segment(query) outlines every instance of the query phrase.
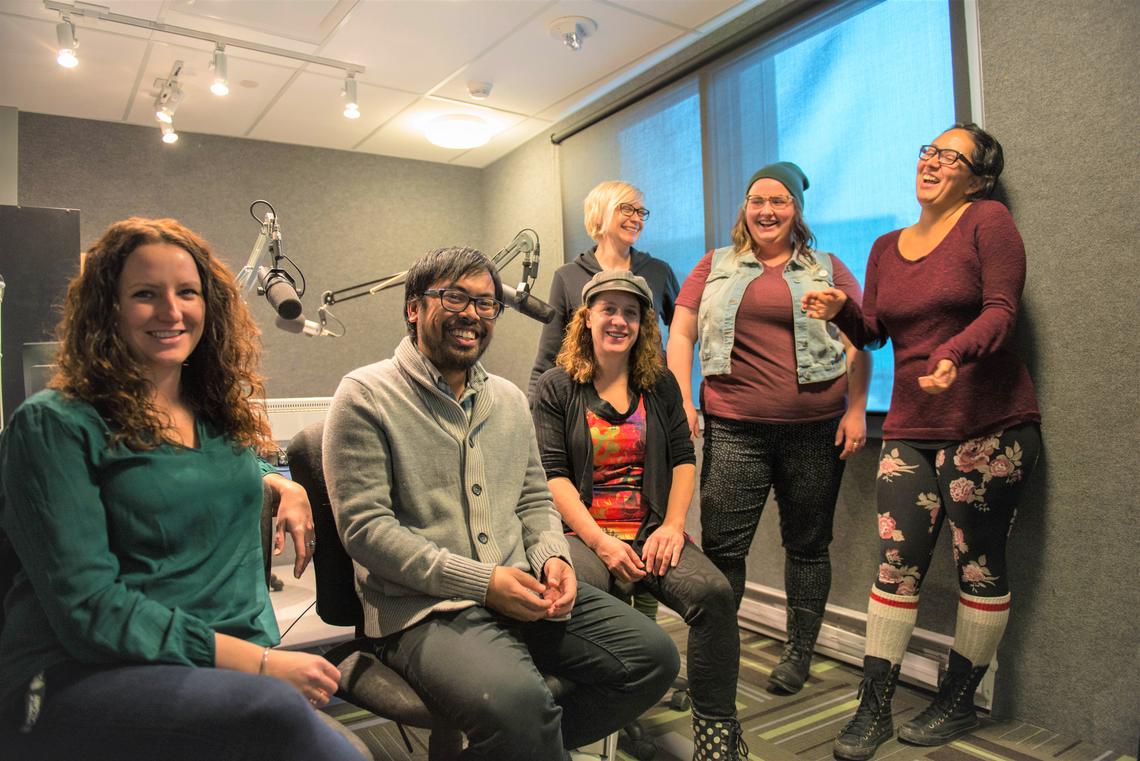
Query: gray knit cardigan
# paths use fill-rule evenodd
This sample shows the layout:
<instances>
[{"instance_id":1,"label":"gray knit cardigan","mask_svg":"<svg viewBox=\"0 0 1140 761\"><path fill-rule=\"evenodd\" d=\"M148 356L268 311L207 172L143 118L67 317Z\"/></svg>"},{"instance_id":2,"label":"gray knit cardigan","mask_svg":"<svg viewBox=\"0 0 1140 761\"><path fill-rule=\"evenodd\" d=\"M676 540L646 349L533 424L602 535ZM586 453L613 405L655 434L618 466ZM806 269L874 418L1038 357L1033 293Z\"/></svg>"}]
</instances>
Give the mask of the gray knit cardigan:
<instances>
[{"instance_id":1,"label":"gray knit cardigan","mask_svg":"<svg viewBox=\"0 0 1140 761\"><path fill-rule=\"evenodd\" d=\"M456 610L483 603L494 566L508 565L540 577L545 562L554 555L569 560L569 551L547 485L525 396L509 381L490 374L478 385L470 418L456 400L435 386L428 362L406 337L391 358L353 371L339 384L327 419L323 442L324 470L339 534L353 562L368 636L384 636L413 625L433 611Z\"/></svg>"}]
</instances>

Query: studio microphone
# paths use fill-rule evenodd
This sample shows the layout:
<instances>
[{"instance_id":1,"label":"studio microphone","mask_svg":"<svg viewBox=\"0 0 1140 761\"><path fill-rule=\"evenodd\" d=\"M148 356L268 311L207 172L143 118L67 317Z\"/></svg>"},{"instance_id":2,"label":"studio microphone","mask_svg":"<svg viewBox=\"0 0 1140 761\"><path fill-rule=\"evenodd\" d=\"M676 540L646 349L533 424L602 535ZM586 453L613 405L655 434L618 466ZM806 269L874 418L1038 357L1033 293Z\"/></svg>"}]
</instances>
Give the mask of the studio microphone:
<instances>
[{"instance_id":1,"label":"studio microphone","mask_svg":"<svg viewBox=\"0 0 1140 761\"><path fill-rule=\"evenodd\" d=\"M286 319L280 316L276 319L275 323L276 327L287 332L315 337L325 336L334 337L339 337L339 335L329 330L324 326L316 322L306 319L299 314L296 318L290 319Z\"/></svg>"},{"instance_id":2,"label":"studio microphone","mask_svg":"<svg viewBox=\"0 0 1140 761\"><path fill-rule=\"evenodd\" d=\"M264 294L268 302L281 318L287 321L295 320L301 317L303 309L296 285L291 277L283 270L275 267L269 268L263 266L258 268L258 287Z\"/></svg>"},{"instance_id":3,"label":"studio microphone","mask_svg":"<svg viewBox=\"0 0 1140 761\"><path fill-rule=\"evenodd\" d=\"M513 287L503 284L502 288L504 304L524 315L546 324L551 323L555 316L555 311L554 307L536 297L528 291L520 293Z\"/></svg>"}]
</instances>

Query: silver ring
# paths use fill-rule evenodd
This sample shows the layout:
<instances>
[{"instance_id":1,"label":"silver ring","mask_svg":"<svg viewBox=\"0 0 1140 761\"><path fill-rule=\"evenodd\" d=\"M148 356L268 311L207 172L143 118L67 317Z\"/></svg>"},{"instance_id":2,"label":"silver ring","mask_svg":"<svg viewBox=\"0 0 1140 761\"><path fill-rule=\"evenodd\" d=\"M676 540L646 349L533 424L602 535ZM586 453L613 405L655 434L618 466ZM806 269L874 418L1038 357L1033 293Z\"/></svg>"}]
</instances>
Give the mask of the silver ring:
<instances>
[{"instance_id":1,"label":"silver ring","mask_svg":"<svg viewBox=\"0 0 1140 761\"><path fill-rule=\"evenodd\" d=\"M305 543L305 546L310 549L311 549L315 548L316 544L316 540L314 539L315 540L310 540Z\"/></svg>"}]
</instances>

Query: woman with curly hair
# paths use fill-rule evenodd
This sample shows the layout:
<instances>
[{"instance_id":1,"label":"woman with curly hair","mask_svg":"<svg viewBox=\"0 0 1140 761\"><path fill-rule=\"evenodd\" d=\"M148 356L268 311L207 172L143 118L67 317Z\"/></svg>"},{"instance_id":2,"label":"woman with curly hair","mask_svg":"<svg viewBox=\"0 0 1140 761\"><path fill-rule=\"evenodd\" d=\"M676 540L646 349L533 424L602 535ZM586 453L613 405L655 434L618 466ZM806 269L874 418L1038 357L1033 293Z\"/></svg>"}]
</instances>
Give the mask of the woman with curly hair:
<instances>
[{"instance_id":1,"label":"woman with curly hair","mask_svg":"<svg viewBox=\"0 0 1140 761\"><path fill-rule=\"evenodd\" d=\"M920 591L943 520L949 519L960 590L955 633L947 670L933 704L899 727L899 739L924 746L944 743L978 726L972 697L995 654L1008 620L1011 600L1006 563L1006 547L1018 503L1040 450L1039 412L1033 383L1012 342L1026 270L1025 247L1007 208L988 198L1004 166L1002 148L996 139L974 124L957 124L920 149L914 182L921 215L914 225L885 234L875 241L867 264L866 291L861 308L831 288L806 293L802 304L810 316L834 321L856 344L877 348L891 338L895 360L894 384L876 480L881 555L869 602L861 705L835 741L834 754L841 759L867 760L893 733L890 699L918 612Z\"/></svg>"},{"instance_id":2,"label":"woman with curly hair","mask_svg":"<svg viewBox=\"0 0 1140 761\"><path fill-rule=\"evenodd\" d=\"M539 378L533 409L537 437L554 503L570 532L569 547L578 579L608 591L618 583L648 592L682 615L689 625L688 674L694 724L695 759L736 759L741 738L734 705L739 661L739 638L731 589L724 577L683 532L695 481L695 456L676 381L665 368L659 347L661 341L648 281L625 270L603 270L592 277L581 290L582 306L573 314L555 366Z\"/></svg>"},{"instance_id":3,"label":"woman with curly hair","mask_svg":"<svg viewBox=\"0 0 1140 761\"><path fill-rule=\"evenodd\" d=\"M679 382L693 436L701 434L690 388L695 343L704 377L700 401L705 423L700 491L702 543L706 553L731 582L738 608L744 595L747 556L769 493L775 491L785 563L787 642L768 682L774 690L794 694L805 685L830 591L832 524L846 458L865 445L865 410L870 368L868 356L855 350L834 327L806 318L798 300L807 290L833 285L858 301L859 284L837 256L814 248L814 238L804 216L804 194L810 183L800 167L788 161L762 166L749 180L731 234L732 244L706 253L683 283L669 339L667 363Z\"/></svg>"},{"instance_id":4,"label":"woman with curly hair","mask_svg":"<svg viewBox=\"0 0 1140 761\"><path fill-rule=\"evenodd\" d=\"M313 549L310 509L302 489L269 472L254 451L270 444L267 421L251 399L263 396L256 328L231 276L200 237L173 220L128 219L114 224L86 254L80 273L69 283L60 329L59 369L46 390L29 397L14 413L0 440L0 522L22 566L8 594L0 650L0 742L14 757L161 758L353 759L358 754L312 710L337 690L338 671L320 656L272 649L279 637L263 574L260 529L263 477L283 497L279 547L287 526L298 544L298 575Z\"/></svg>"}]
</instances>

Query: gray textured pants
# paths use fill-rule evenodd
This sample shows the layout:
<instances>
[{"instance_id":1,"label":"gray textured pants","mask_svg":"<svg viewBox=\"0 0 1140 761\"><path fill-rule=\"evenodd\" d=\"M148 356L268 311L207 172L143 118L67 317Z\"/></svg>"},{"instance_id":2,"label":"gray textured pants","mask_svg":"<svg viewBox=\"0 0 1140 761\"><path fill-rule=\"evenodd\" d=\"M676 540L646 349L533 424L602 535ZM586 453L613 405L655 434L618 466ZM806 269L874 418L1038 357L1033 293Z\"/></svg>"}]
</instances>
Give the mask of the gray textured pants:
<instances>
[{"instance_id":1,"label":"gray textured pants","mask_svg":"<svg viewBox=\"0 0 1140 761\"><path fill-rule=\"evenodd\" d=\"M409 682L433 713L450 717L470 743L460 757L466 761L481 759L500 761L555 761L563 758L563 749L588 745L634 720L662 696L680 669L676 647L660 627L627 605L589 585L580 583L576 601L568 622L519 622L477 606L454 613L436 614L406 630L377 641L379 657ZM539 671L571 680L576 687L556 704Z\"/></svg>"},{"instance_id":2,"label":"gray textured pants","mask_svg":"<svg viewBox=\"0 0 1140 761\"><path fill-rule=\"evenodd\" d=\"M736 696L739 667L739 633L732 590L726 578L694 544L687 542L678 564L663 576L649 575L635 585L634 591L647 591L683 617L689 627L687 654L687 673L690 697L697 711L707 717L730 717L736 714ZM576 536L567 536L571 554L579 580L609 591L613 588L614 580L602 560ZM634 548L640 555L641 545L634 543Z\"/></svg>"}]
</instances>

